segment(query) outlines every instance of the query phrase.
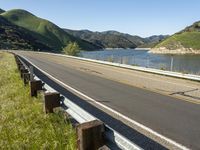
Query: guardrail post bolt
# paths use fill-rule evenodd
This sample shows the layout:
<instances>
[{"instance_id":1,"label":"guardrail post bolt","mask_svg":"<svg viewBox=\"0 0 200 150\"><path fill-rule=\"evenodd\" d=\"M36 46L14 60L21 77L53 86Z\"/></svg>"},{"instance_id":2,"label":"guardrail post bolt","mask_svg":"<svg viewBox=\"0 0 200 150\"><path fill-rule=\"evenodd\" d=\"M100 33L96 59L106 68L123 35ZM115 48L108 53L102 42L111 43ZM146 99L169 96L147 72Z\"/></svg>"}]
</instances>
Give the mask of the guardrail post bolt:
<instances>
[{"instance_id":1,"label":"guardrail post bolt","mask_svg":"<svg viewBox=\"0 0 200 150\"><path fill-rule=\"evenodd\" d=\"M60 107L61 103L60 105L60 100L61 98L59 93L58 92L55 92L51 93L44 93L45 107L45 112L48 113L53 113L54 111L52 110L56 107Z\"/></svg>"},{"instance_id":2,"label":"guardrail post bolt","mask_svg":"<svg viewBox=\"0 0 200 150\"><path fill-rule=\"evenodd\" d=\"M43 90L43 85L41 80L36 80L38 81L34 80L32 81L30 81L30 86L31 94L32 98L33 96L37 97L37 91L39 90Z\"/></svg>"},{"instance_id":3,"label":"guardrail post bolt","mask_svg":"<svg viewBox=\"0 0 200 150\"><path fill-rule=\"evenodd\" d=\"M103 146L105 145L104 136L105 128L104 130L104 125L101 121L97 120L95 120L93 121L88 122L81 124L79 124L76 129L77 134L78 138L78 150L97 150Z\"/></svg>"}]
</instances>

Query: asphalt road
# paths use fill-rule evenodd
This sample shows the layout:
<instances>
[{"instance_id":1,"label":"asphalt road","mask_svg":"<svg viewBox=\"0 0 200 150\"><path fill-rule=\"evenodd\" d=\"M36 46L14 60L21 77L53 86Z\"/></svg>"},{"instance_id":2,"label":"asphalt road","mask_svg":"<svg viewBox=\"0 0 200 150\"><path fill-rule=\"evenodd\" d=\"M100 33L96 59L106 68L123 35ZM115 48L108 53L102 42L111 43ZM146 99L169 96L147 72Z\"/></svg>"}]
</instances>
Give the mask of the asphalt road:
<instances>
[{"instance_id":1,"label":"asphalt road","mask_svg":"<svg viewBox=\"0 0 200 150\"><path fill-rule=\"evenodd\" d=\"M29 60L40 68L53 76L63 82L82 92L87 95L100 102L138 122L169 138L183 145L193 149L200 149L200 109L199 104L183 101L179 99L165 95L160 94L140 88L121 83L116 81L104 78L98 75L97 76L98 72L89 72L78 69L71 64L67 63L67 58L42 54L26 53L18 53L29 59ZM112 67L109 71L112 72ZM105 64L102 66L106 68ZM87 69L92 69L92 65L91 67ZM72 60L75 62L77 60Z\"/></svg>"}]
</instances>

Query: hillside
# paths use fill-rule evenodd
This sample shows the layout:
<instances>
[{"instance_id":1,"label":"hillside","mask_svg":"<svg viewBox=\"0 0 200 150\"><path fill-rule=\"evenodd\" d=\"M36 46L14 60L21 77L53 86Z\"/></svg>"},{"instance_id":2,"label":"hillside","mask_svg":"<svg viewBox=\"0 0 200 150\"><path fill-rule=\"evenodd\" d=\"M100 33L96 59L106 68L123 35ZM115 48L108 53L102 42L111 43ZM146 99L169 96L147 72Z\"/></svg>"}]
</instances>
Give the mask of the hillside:
<instances>
[{"instance_id":1,"label":"hillside","mask_svg":"<svg viewBox=\"0 0 200 150\"><path fill-rule=\"evenodd\" d=\"M78 30L80 31L65 29L66 32L76 37L83 39L100 46L103 48L135 48L137 47L136 43L137 45L136 41L142 42L140 38L136 37L136 40L134 42L126 37L120 33L115 31L99 32L94 32L87 30Z\"/></svg>"},{"instance_id":2,"label":"hillside","mask_svg":"<svg viewBox=\"0 0 200 150\"><path fill-rule=\"evenodd\" d=\"M171 36L155 46L152 50L153 53L163 53L180 54L200 54L200 22L196 22L192 25L187 27L183 30Z\"/></svg>"},{"instance_id":3,"label":"hillside","mask_svg":"<svg viewBox=\"0 0 200 150\"><path fill-rule=\"evenodd\" d=\"M36 39L32 36L31 32L25 29L15 25L11 23L3 17L0 14L0 49L13 49L38 50L40 49L49 51L52 49L47 46L41 43Z\"/></svg>"},{"instance_id":4,"label":"hillside","mask_svg":"<svg viewBox=\"0 0 200 150\"><path fill-rule=\"evenodd\" d=\"M33 36L44 44L51 48L56 50L60 50L65 46L71 41L73 42L77 42L82 49L87 50L91 50L98 49L99 47L88 42L75 37L67 33L63 30L48 20L42 19L34 15L27 11L18 9L14 9L14 10L7 11L1 14L4 17L14 24L24 28L34 33Z\"/></svg>"},{"instance_id":5,"label":"hillside","mask_svg":"<svg viewBox=\"0 0 200 150\"><path fill-rule=\"evenodd\" d=\"M145 43L141 45L137 46L140 48L151 48L156 46L154 45L156 45L160 42L169 37L168 35L155 35L145 38L144 39Z\"/></svg>"},{"instance_id":6,"label":"hillside","mask_svg":"<svg viewBox=\"0 0 200 150\"><path fill-rule=\"evenodd\" d=\"M0 14L6 12L4 10L0 8Z\"/></svg>"},{"instance_id":7,"label":"hillside","mask_svg":"<svg viewBox=\"0 0 200 150\"><path fill-rule=\"evenodd\" d=\"M66 32L76 37L83 39L100 46L104 48L130 48L143 47L147 47L151 45L149 44L154 44L165 38L167 37L162 35L158 36L154 36L146 38L138 37L140 36L135 36L128 34L122 33L115 31L96 32L94 32L87 30L74 30L64 29Z\"/></svg>"}]
</instances>

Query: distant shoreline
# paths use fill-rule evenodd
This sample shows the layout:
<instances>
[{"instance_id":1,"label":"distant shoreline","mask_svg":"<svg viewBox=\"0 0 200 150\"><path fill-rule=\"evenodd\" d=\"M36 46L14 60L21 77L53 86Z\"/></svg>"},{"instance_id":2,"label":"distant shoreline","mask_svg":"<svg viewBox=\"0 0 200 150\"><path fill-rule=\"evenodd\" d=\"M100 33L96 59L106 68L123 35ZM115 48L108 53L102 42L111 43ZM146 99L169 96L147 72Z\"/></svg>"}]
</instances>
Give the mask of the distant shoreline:
<instances>
[{"instance_id":1,"label":"distant shoreline","mask_svg":"<svg viewBox=\"0 0 200 150\"><path fill-rule=\"evenodd\" d=\"M152 49L150 48L136 48L133 50L148 50L148 51Z\"/></svg>"},{"instance_id":2,"label":"distant shoreline","mask_svg":"<svg viewBox=\"0 0 200 150\"><path fill-rule=\"evenodd\" d=\"M105 48L102 50L118 50L122 49L127 50L151 50L151 48Z\"/></svg>"},{"instance_id":3,"label":"distant shoreline","mask_svg":"<svg viewBox=\"0 0 200 150\"><path fill-rule=\"evenodd\" d=\"M124 49L128 49L126 50L130 49L135 50L132 48L104 48L104 50L117 50Z\"/></svg>"},{"instance_id":4,"label":"distant shoreline","mask_svg":"<svg viewBox=\"0 0 200 150\"><path fill-rule=\"evenodd\" d=\"M191 48L182 48L174 50L171 50L164 47L160 47L162 48L154 48L149 51L149 53L158 54L170 54L185 55L189 54L194 55L198 55L196 54L200 55L200 50L195 50Z\"/></svg>"}]
</instances>

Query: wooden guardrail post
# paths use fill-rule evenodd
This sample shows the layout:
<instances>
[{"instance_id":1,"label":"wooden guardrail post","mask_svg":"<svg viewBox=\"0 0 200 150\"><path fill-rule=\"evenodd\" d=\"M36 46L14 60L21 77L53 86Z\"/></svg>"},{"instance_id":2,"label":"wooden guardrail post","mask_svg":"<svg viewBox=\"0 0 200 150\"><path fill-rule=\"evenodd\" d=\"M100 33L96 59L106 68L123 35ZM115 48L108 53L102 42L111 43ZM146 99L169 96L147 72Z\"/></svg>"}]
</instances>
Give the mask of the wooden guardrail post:
<instances>
[{"instance_id":1,"label":"wooden guardrail post","mask_svg":"<svg viewBox=\"0 0 200 150\"><path fill-rule=\"evenodd\" d=\"M17 62L17 66L19 71L20 69L20 68L24 67L22 63L21 62Z\"/></svg>"},{"instance_id":2,"label":"wooden guardrail post","mask_svg":"<svg viewBox=\"0 0 200 150\"><path fill-rule=\"evenodd\" d=\"M30 73L23 73L23 77L24 85L27 85L29 83L30 79Z\"/></svg>"},{"instance_id":3,"label":"wooden guardrail post","mask_svg":"<svg viewBox=\"0 0 200 150\"><path fill-rule=\"evenodd\" d=\"M18 58L15 54L14 56L15 60L18 64L19 60Z\"/></svg>"},{"instance_id":4,"label":"wooden guardrail post","mask_svg":"<svg viewBox=\"0 0 200 150\"><path fill-rule=\"evenodd\" d=\"M34 73L33 66L30 66L30 81L34 80L34 74L33 76Z\"/></svg>"},{"instance_id":5,"label":"wooden guardrail post","mask_svg":"<svg viewBox=\"0 0 200 150\"><path fill-rule=\"evenodd\" d=\"M78 150L97 150L102 147L105 143L103 136L104 132L105 132L104 125L101 121L97 120L92 121L88 122L78 125L76 129L76 130L78 138Z\"/></svg>"},{"instance_id":6,"label":"wooden guardrail post","mask_svg":"<svg viewBox=\"0 0 200 150\"><path fill-rule=\"evenodd\" d=\"M15 59L18 69L19 71L22 65L23 66L22 64L16 55L15 54Z\"/></svg>"},{"instance_id":7,"label":"wooden guardrail post","mask_svg":"<svg viewBox=\"0 0 200 150\"><path fill-rule=\"evenodd\" d=\"M15 59L17 63L21 63L19 59L18 58L17 56L16 59Z\"/></svg>"},{"instance_id":8,"label":"wooden guardrail post","mask_svg":"<svg viewBox=\"0 0 200 150\"><path fill-rule=\"evenodd\" d=\"M28 70L28 68L27 70L24 66L20 68L20 74L21 78L23 78L23 74L26 73L30 72Z\"/></svg>"},{"instance_id":9,"label":"wooden guardrail post","mask_svg":"<svg viewBox=\"0 0 200 150\"><path fill-rule=\"evenodd\" d=\"M41 80L34 80L30 81L30 88L32 98L33 96L37 97L37 91L39 90L43 90L43 84Z\"/></svg>"},{"instance_id":10,"label":"wooden guardrail post","mask_svg":"<svg viewBox=\"0 0 200 150\"><path fill-rule=\"evenodd\" d=\"M60 107L60 100L61 98L59 93L58 92L54 92L52 93L44 93L45 107L45 112L48 113L53 113L53 109L56 107Z\"/></svg>"}]
</instances>

